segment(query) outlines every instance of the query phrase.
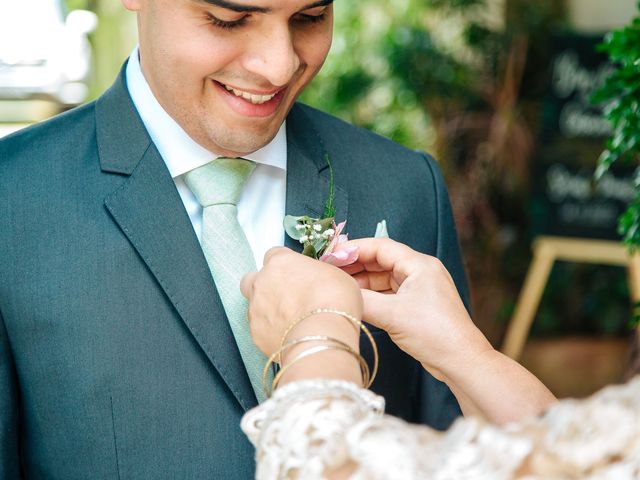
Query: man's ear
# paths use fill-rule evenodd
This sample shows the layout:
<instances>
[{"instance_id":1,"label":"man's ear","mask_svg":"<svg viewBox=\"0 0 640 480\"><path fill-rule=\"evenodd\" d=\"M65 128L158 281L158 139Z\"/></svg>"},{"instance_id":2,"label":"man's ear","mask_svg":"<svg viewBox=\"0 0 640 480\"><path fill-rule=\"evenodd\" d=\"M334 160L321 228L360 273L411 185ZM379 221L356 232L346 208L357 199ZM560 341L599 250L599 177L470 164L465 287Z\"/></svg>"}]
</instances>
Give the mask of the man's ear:
<instances>
[{"instance_id":1,"label":"man's ear","mask_svg":"<svg viewBox=\"0 0 640 480\"><path fill-rule=\"evenodd\" d=\"M124 7L128 10L132 11L136 11L140 10L142 2L142 0L121 0L122 3Z\"/></svg>"}]
</instances>

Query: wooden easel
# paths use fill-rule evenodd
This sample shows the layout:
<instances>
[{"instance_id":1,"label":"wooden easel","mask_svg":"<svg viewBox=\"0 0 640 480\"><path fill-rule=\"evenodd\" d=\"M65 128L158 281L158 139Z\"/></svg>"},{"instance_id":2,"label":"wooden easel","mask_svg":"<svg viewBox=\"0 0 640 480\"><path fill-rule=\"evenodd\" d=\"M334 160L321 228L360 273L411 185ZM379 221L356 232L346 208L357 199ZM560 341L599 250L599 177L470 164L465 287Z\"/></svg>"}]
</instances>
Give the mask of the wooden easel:
<instances>
[{"instance_id":1,"label":"wooden easel","mask_svg":"<svg viewBox=\"0 0 640 480\"><path fill-rule=\"evenodd\" d=\"M574 238L540 236L533 242L533 260L528 270L524 285L517 302L513 316L508 327L502 348L502 352L513 359L518 360L521 354L552 267L555 261L559 260L580 263L589 263L627 267L631 295L631 299L634 303L640 300L640 253L630 255L626 247L617 241L593 240Z\"/></svg>"}]
</instances>

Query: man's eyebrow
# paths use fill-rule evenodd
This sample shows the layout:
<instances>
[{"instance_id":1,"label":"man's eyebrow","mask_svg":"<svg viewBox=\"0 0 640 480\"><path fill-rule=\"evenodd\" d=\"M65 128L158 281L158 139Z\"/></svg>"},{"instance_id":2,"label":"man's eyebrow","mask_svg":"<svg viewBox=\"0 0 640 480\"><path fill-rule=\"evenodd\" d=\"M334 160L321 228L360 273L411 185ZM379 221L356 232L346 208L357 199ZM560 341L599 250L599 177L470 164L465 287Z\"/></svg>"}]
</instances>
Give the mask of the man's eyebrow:
<instances>
[{"instance_id":1,"label":"man's eyebrow","mask_svg":"<svg viewBox=\"0 0 640 480\"><path fill-rule=\"evenodd\" d=\"M304 7L303 10L306 10L319 7L326 6L330 5L330 4L334 3L334 0L319 0L315 2Z\"/></svg>"},{"instance_id":2,"label":"man's eyebrow","mask_svg":"<svg viewBox=\"0 0 640 480\"><path fill-rule=\"evenodd\" d=\"M271 8L239 4L226 0L196 0L202 3L206 3L241 13L267 13L271 12ZM319 0L317 1L305 6L302 10L306 10L319 7L326 6L332 4L335 0Z\"/></svg>"},{"instance_id":3,"label":"man's eyebrow","mask_svg":"<svg viewBox=\"0 0 640 480\"><path fill-rule=\"evenodd\" d=\"M210 4L216 6L237 12L242 13L268 13L272 10L269 8L248 5L244 5L231 2L227 0L197 0L198 2Z\"/></svg>"}]
</instances>

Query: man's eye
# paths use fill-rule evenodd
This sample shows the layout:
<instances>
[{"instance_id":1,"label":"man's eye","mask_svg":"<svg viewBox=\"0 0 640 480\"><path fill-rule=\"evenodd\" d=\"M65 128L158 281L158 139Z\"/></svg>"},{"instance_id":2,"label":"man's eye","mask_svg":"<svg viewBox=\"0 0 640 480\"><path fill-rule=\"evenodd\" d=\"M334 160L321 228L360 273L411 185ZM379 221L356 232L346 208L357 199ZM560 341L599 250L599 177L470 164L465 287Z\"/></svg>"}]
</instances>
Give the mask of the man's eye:
<instances>
[{"instance_id":1,"label":"man's eye","mask_svg":"<svg viewBox=\"0 0 640 480\"><path fill-rule=\"evenodd\" d=\"M208 12L207 18L210 23L216 27L223 29L227 29L229 30L235 28L240 27L246 23L247 17L246 15L234 20L223 20L209 13Z\"/></svg>"},{"instance_id":2,"label":"man's eye","mask_svg":"<svg viewBox=\"0 0 640 480\"><path fill-rule=\"evenodd\" d=\"M303 23L312 24L323 22L327 17L328 7L324 6L325 7L318 7L310 9L300 13L293 18L299 23Z\"/></svg>"},{"instance_id":3,"label":"man's eye","mask_svg":"<svg viewBox=\"0 0 640 480\"><path fill-rule=\"evenodd\" d=\"M326 12L322 12L324 13L311 15L312 14L300 14L295 17L295 20L300 23L307 23L314 24L322 22L327 18Z\"/></svg>"}]
</instances>

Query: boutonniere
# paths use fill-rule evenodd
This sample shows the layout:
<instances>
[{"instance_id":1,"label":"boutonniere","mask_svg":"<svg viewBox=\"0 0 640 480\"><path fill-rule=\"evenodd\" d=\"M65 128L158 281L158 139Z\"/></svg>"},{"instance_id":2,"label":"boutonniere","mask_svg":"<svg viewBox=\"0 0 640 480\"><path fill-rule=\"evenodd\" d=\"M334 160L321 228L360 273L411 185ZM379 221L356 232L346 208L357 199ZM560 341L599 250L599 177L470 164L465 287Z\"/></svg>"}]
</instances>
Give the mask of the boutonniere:
<instances>
[{"instance_id":1,"label":"boutonniere","mask_svg":"<svg viewBox=\"0 0 640 480\"><path fill-rule=\"evenodd\" d=\"M335 251L338 245L347 241L349 236L344 232L346 220L336 224L335 218L336 212L334 205L335 194L334 189L334 175L329 156L325 154L325 160L329 168L329 195L321 218L314 218L306 215L300 216L286 215L284 221L284 229L289 236L303 245L302 254L339 267L349 265L355 262L358 257L358 251L356 247L347 247Z\"/></svg>"}]
</instances>

